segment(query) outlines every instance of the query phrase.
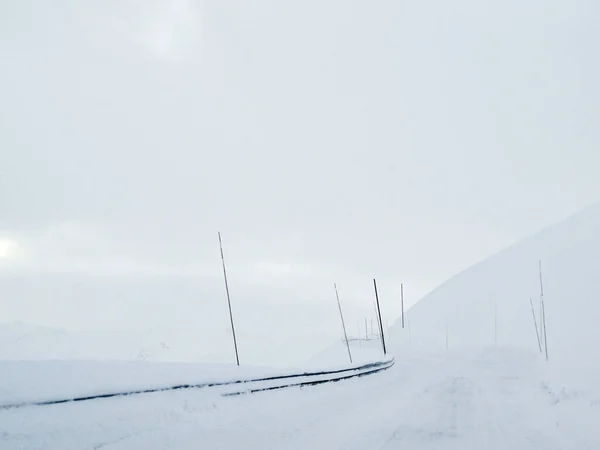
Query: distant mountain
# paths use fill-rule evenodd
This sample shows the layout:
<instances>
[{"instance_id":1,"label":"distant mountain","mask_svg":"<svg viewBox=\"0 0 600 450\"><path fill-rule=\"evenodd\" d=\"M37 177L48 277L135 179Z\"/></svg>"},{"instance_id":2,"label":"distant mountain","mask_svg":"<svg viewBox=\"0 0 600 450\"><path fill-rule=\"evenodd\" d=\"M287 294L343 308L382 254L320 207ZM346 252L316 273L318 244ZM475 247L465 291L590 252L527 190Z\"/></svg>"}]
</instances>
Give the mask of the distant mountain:
<instances>
[{"instance_id":1,"label":"distant mountain","mask_svg":"<svg viewBox=\"0 0 600 450\"><path fill-rule=\"evenodd\" d=\"M160 361L177 360L177 356L172 353L168 344L157 335L149 333L141 333L126 331L72 331L59 328L34 325L20 322L0 324L0 360L41 360L64 359L119 360L137 360Z\"/></svg>"}]
</instances>

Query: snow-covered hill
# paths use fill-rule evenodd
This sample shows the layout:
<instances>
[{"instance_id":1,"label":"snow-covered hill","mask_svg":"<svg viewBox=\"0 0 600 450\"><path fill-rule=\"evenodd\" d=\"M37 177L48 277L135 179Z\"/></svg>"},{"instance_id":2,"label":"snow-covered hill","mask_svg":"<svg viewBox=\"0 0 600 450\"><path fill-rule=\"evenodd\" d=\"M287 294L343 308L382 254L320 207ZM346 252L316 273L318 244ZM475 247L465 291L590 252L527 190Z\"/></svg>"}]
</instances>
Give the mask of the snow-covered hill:
<instances>
[{"instance_id":1,"label":"snow-covered hill","mask_svg":"<svg viewBox=\"0 0 600 450\"><path fill-rule=\"evenodd\" d=\"M598 353L600 309L600 202L567 219L473 266L446 282L421 300L407 314L407 322L404 331L398 321L390 330L390 342L397 348L403 344L446 347L446 335L449 348L498 344L510 344L534 349L538 348L530 301L532 297L539 327L540 286L538 261L542 260L542 266L547 328L547 339L550 362L560 366L599 372Z\"/></svg>"}]
</instances>

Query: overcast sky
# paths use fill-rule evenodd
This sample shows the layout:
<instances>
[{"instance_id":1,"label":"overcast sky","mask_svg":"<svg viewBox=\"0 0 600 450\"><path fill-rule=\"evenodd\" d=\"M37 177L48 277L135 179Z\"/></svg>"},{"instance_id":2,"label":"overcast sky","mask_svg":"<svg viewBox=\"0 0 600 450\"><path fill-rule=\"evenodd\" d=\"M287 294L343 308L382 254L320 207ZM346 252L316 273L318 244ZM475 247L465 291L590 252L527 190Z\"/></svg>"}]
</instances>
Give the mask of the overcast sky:
<instances>
[{"instance_id":1,"label":"overcast sky","mask_svg":"<svg viewBox=\"0 0 600 450\"><path fill-rule=\"evenodd\" d=\"M246 286L294 286L295 297L315 302L330 300L320 287L346 283L350 303L369 291L376 275L392 296L405 281L409 305L455 273L518 240L600 199L599 165L600 62L597 55L599 4L590 0L512 0L492 2L478 0L360 1L199 0L15 1L0 2L0 269L4 272L130 277L169 276L216 279L221 276L216 230L222 230L229 264L240 296ZM6 318L28 320L28 312L2 295ZM78 319L49 314L46 321L66 325ZM398 305L389 305L390 319L398 316Z\"/></svg>"}]
</instances>

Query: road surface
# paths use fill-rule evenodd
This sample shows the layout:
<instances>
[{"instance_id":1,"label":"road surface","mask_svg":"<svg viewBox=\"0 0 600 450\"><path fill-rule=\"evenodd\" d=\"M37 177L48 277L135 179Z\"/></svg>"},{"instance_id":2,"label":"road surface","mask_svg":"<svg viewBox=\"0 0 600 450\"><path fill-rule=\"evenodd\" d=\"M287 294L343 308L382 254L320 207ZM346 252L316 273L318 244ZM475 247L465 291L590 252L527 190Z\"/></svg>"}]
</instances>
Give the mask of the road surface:
<instances>
[{"instance_id":1,"label":"road surface","mask_svg":"<svg viewBox=\"0 0 600 450\"><path fill-rule=\"evenodd\" d=\"M0 449L102 449L106 450L159 449L436 449L476 450L517 449L521 450L600 449L600 399L589 392L558 391L544 381L544 365L535 354L513 349L492 348L468 351L451 351L416 355L396 354L396 366L378 374L331 384L230 397L195 390L173 392L0 412Z\"/></svg>"}]
</instances>

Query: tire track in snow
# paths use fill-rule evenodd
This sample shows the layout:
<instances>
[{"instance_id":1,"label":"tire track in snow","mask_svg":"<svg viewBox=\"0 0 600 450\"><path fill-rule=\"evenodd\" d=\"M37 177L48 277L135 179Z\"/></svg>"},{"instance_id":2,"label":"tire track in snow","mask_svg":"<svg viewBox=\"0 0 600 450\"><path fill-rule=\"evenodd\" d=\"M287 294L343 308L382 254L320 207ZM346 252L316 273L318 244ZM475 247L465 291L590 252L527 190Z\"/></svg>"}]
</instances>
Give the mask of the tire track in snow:
<instances>
[{"instance_id":1,"label":"tire track in snow","mask_svg":"<svg viewBox=\"0 0 600 450\"><path fill-rule=\"evenodd\" d=\"M389 363L379 367L354 374L331 378L331 377L313 381L307 381L288 384L257 388L241 391L233 392L222 394L224 396L234 396L276 390L297 387L314 386L327 383L333 383L354 378L364 377L365 376L374 374L388 369L394 365L395 361L393 358Z\"/></svg>"},{"instance_id":2,"label":"tire track in snow","mask_svg":"<svg viewBox=\"0 0 600 450\"><path fill-rule=\"evenodd\" d=\"M229 397L273 390L279 390L288 388L310 386L314 386L327 383L336 383L344 380L348 380L354 378L359 378L378 373L393 367L395 359L374 364L366 364L367 370L354 374L320 380L274 386L230 393L220 394L223 396ZM146 434L161 431L155 427L154 427L125 435L107 442L100 443L93 447L94 450L101 449L105 449L116 445L120 445L127 441L141 437ZM346 372L349 370L335 371L335 373Z\"/></svg>"},{"instance_id":3,"label":"tire track in snow","mask_svg":"<svg viewBox=\"0 0 600 450\"><path fill-rule=\"evenodd\" d=\"M273 386L262 388L256 388L224 395L236 395L296 386L304 386L321 384L326 382L337 381L378 372L390 367L395 361L391 360L381 361L348 368L326 371L320 371L281 375L249 379L208 382L196 384L184 384L155 388L98 394L68 398L0 405L0 410L19 408L30 406L48 406L112 398L189 389L203 389L245 384L262 383L283 380L306 378L312 378L316 380L283 385L279 387ZM341 377L326 377L349 372L358 372L358 373ZM316 379L324 377L324 379Z\"/></svg>"}]
</instances>

